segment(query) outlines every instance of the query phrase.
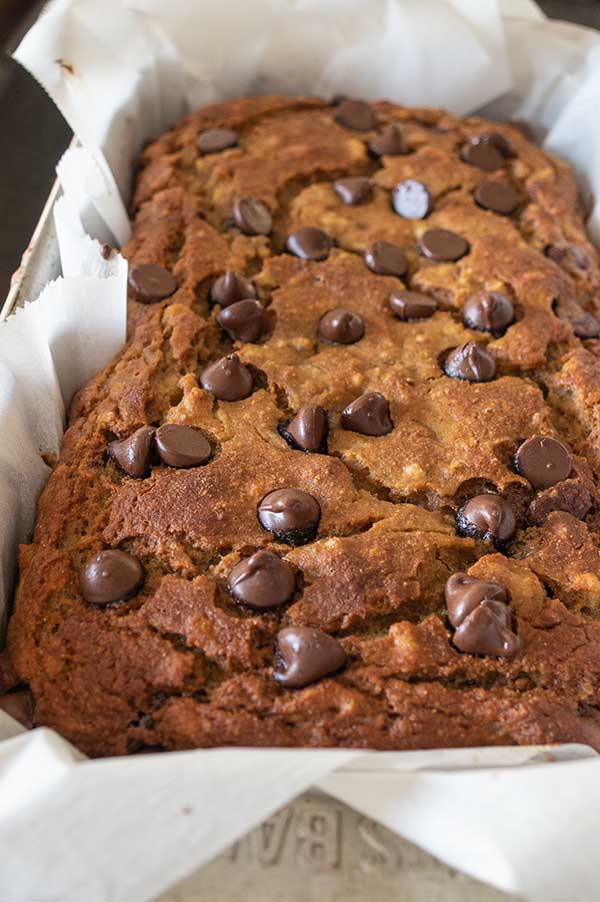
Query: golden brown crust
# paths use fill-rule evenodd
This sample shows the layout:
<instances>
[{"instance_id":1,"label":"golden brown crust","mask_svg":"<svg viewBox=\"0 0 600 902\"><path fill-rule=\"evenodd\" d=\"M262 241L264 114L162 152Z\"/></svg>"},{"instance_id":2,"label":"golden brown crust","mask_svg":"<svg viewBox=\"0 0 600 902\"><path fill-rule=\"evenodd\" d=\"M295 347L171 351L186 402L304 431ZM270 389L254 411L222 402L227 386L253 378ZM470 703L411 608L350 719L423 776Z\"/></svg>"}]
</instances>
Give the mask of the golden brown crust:
<instances>
[{"instance_id":1,"label":"golden brown crust","mask_svg":"<svg viewBox=\"0 0 600 902\"><path fill-rule=\"evenodd\" d=\"M576 338L571 323L600 309L600 277L569 168L528 141L516 127L383 103L374 104L380 124L399 123L410 153L374 160L366 148L373 133L352 132L335 122L331 108L317 99L247 98L202 109L144 149L132 202L133 236L123 252L134 264L157 263L173 272L179 288L170 298L152 305L129 301L130 338L123 352L75 397L60 460L40 500L34 540L21 551L21 574L0 689L27 682L36 700L36 723L51 725L90 755L121 754L142 747L173 749L215 745L344 745L388 749L570 741L600 746L600 556L598 526L600 371L597 341ZM445 615L444 584L452 572L462 571L506 585L523 650L514 660L462 654L454 648ZM146 479L127 478L106 454L107 442L164 422L194 425L210 440L216 454L207 465L186 470L154 466ZM539 524L526 519L533 489L512 463L518 444L536 433L560 438L574 454L573 484L593 498L592 510L579 520L568 509L569 490L550 496ZM280 688L273 678L275 635L282 625L315 626L339 638L350 661L344 671L296 691ZM244 610L228 595L226 579L233 566L257 548L271 548L293 566L299 585L290 605L267 612ZM210 287L229 268L254 281L268 314L269 334L257 344L232 343L219 328L208 300ZM130 602L97 609L83 602L78 573L91 554L116 546L139 557L145 569L144 589ZM323 511L316 540L296 549L276 542L257 522L256 505L268 491L290 485L314 495ZM503 553L457 533L454 515L461 503L481 490L497 490L512 503L518 519L518 534ZM203 367L234 348L253 370L256 389L245 401L217 401L199 385ZM516 307L516 322L500 337L465 328L460 311L467 298L481 289L505 293ZM309 401L330 412L328 454L293 451L277 429ZM492 382L472 383L446 377L439 365L445 351L472 339L486 345L499 370ZM387 397L394 429L386 436L366 436L341 428L340 411L366 389ZM506 137L515 151L502 172L487 173L460 159L464 141L492 130ZM322 314L345 305L365 321L365 338L349 346L318 342L315 328ZM434 205L426 220L404 220L390 208L389 190L408 177L426 183ZM287 234L303 225L323 228L337 243L326 261L309 263L284 252ZM431 228L451 229L466 238L471 248L457 263L431 262L418 253L419 238ZM233 200L245 195L262 200L272 211L272 236L244 236L231 221ZM404 279L372 273L361 258L365 246L381 238L403 246L409 271ZM501 216L477 206L472 194L483 179L509 179L522 201L514 216ZM431 319L405 323L391 315L389 291L404 288L424 292L439 301ZM199 130L230 127L240 132L239 146L200 157L194 143ZM366 204L343 204L331 183L343 175L369 175L374 191Z\"/></svg>"}]
</instances>

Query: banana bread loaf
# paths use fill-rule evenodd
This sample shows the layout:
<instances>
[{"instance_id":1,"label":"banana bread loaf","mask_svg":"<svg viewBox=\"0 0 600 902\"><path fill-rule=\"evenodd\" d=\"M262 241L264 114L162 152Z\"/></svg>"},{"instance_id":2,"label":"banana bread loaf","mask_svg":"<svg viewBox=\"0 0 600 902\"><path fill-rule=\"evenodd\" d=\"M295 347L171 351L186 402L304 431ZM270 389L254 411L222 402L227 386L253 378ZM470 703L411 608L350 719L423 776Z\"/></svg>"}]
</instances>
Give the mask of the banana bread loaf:
<instances>
[{"instance_id":1,"label":"banana bread loaf","mask_svg":"<svg viewBox=\"0 0 600 902\"><path fill-rule=\"evenodd\" d=\"M519 126L378 102L261 97L226 102L198 111L143 151L132 200L133 235L123 252L130 262L129 339L121 354L74 397L61 457L41 498L33 542L21 549L19 583L3 672L33 692L36 723L52 726L90 756L220 745L337 746L394 749L577 741L600 748L600 568L598 488L600 462L600 282L596 254L585 234L583 213L569 166L539 149Z\"/></svg>"}]
</instances>

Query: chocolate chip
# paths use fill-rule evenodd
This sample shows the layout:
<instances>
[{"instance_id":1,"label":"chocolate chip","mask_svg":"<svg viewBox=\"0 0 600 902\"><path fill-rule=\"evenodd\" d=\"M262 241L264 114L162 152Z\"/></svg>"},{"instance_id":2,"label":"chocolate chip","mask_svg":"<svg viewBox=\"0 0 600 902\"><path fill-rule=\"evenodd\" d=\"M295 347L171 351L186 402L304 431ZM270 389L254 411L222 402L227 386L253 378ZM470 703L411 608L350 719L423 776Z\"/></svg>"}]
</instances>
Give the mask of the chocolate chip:
<instances>
[{"instance_id":1,"label":"chocolate chip","mask_svg":"<svg viewBox=\"0 0 600 902\"><path fill-rule=\"evenodd\" d=\"M269 209L262 201L249 197L243 197L237 199L234 204L233 211L233 216L235 223L242 232L247 235L269 235L272 229L272 218Z\"/></svg>"},{"instance_id":2,"label":"chocolate chip","mask_svg":"<svg viewBox=\"0 0 600 902\"><path fill-rule=\"evenodd\" d=\"M500 336L514 320L514 308L512 302L504 295L498 292L481 291L469 296L463 308L463 321L469 328L479 331L487 331L496 336Z\"/></svg>"},{"instance_id":3,"label":"chocolate chip","mask_svg":"<svg viewBox=\"0 0 600 902\"><path fill-rule=\"evenodd\" d=\"M505 164L505 160L503 155L492 143L479 141L476 140L464 146L461 155L464 161L485 171L494 171L502 168Z\"/></svg>"},{"instance_id":4,"label":"chocolate chip","mask_svg":"<svg viewBox=\"0 0 600 902\"><path fill-rule=\"evenodd\" d=\"M163 463L170 467L181 468L187 468L201 465L207 462L210 458L212 451L210 444L203 434L196 429L186 425L172 424L164 424L157 430L155 440L157 451Z\"/></svg>"},{"instance_id":5,"label":"chocolate chip","mask_svg":"<svg viewBox=\"0 0 600 902\"><path fill-rule=\"evenodd\" d=\"M372 195L372 185L370 179L366 177L349 177L334 181L334 187L335 191L342 201L349 205L356 205L364 203L370 199Z\"/></svg>"},{"instance_id":6,"label":"chocolate chip","mask_svg":"<svg viewBox=\"0 0 600 902\"><path fill-rule=\"evenodd\" d=\"M568 478L572 469L572 457L567 448L558 440L548 436L536 435L526 440L516 452L515 463L517 471L528 480L535 488L547 488Z\"/></svg>"},{"instance_id":7,"label":"chocolate chip","mask_svg":"<svg viewBox=\"0 0 600 902\"><path fill-rule=\"evenodd\" d=\"M147 475L150 468L151 447L155 432L154 428L144 425L128 437L120 441L113 441L108 446L108 453L123 471L128 475L135 478L142 478Z\"/></svg>"},{"instance_id":8,"label":"chocolate chip","mask_svg":"<svg viewBox=\"0 0 600 902\"><path fill-rule=\"evenodd\" d=\"M268 325L267 317L264 309L259 301L252 299L245 299L236 302L224 308L216 317L218 323L229 335L232 339L244 342L257 342L265 335Z\"/></svg>"},{"instance_id":9,"label":"chocolate chip","mask_svg":"<svg viewBox=\"0 0 600 902\"><path fill-rule=\"evenodd\" d=\"M509 215L513 213L519 204L520 200L519 195L509 182L505 181L502 182L490 180L484 180L479 184L474 193L474 198L477 204L486 209L501 215Z\"/></svg>"},{"instance_id":10,"label":"chocolate chip","mask_svg":"<svg viewBox=\"0 0 600 902\"><path fill-rule=\"evenodd\" d=\"M235 146L238 142L238 135L234 130L226 128L215 128L203 131L199 133L196 140L196 144L198 151L202 154L210 154L222 151Z\"/></svg>"},{"instance_id":11,"label":"chocolate chip","mask_svg":"<svg viewBox=\"0 0 600 902\"><path fill-rule=\"evenodd\" d=\"M395 124L387 124L378 135L369 142L368 147L371 154L376 157L386 156L404 155L410 151L399 127Z\"/></svg>"},{"instance_id":12,"label":"chocolate chip","mask_svg":"<svg viewBox=\"0 0 600 902\"><path fill-rule=\"evenodd\" d=\"M273 534L278 541L294 546L304 545L313 540L316 535L321 513L320 507L316 499L311 495L301 490L290 488L282 488L269 493L263 498L258 506L258 518L262 527Z\"/></svg>"},{"instance_id":13,"label":"chocolate chip","mask_svg":"<svg viewBox=\"0 0 600 902\"><path fill-rule=\"evenodd\" d=\"M353 344L364 336L365 330L364 321L359 315L340 307L327 312L319 321L318 330L318 335L320 339L334 343L343 344Z\"/></svg>"},{"instance_id":14,"label":"chocolate chip","mask_svg":"<svg viewBox=\"0 0 600 902\"><path fill-rule=\"evenodd\" d=\"M399 290L391 293L389 300L390 308L396 317L404 321L424 319L431 317L437 311L437 302L432 298L421 293L407 290Z\"/></svg>"},{"instance_id":15,"label":"chocolate chip","mask_svg":"<svg viewBox=\"0 0 600 902\"><path fill-rule=\"evenodd\" d=\"M390 432L393 426L389 413L389 404L387 400L382 394L372 391L367 391L348 405L341 414L341 426L346 430L369 436L381 436Z\"/></svg>"},{"instance_id":16,"label":"chocolate chip","mask_svg":"<svg viewBox=\"0 0 600 902\"><path fill-rule=\"evenodd\" d=\"M455 573L446 583L446 601L449 619L455 630L452 642L459 650L469 654L477 654L511 658L517 655L522 646L521 641L511 628L511 620L508 605L508 596L504 587L497 583L475 579L463 573Z\"/></svg>"},{"instance_id":17,"label":"chocolate chip","mask_svg":"<svg viewBox=\"0 0 600 902\"><path fill-rule=\"evenodd\" d=\"M256 298L257 294L256 290L252 282L242 277L236 272L232 270L227 270L225 274L217 279L211 290L210 296L213 303L218 303L221 307L226 307L238 301L249 298Z\"/></svg>"},{"instance_id":18,"label":"chocolate chip","mask_svg":"<svg viewBox=\"0 0 600 902\"><path fill-rule=\"evenodd\" d=\"M80 585L83 597L87 603L98 605L106 605L116 602L125 601L137 594L143 581L144 575L143 569L138 559L127 552L116 549L109 549L101 552L88 560L80 574Z\"/></svg>"},{"instance_id":19,"label":"chocolate chip","mask_svg":"<svg viewBox=\"0 0 600 902\"><path fill-rule=\"evenodd\" d=\"M228 578L228 587L234 599L244 605L254 608L264 610L281 606L291 599L295 590L295 574L291 566L269 550L260 550L248 558L239 562L230 572Z\"/></svg>"},{"instance_id":20,"label":"chocolate chip","mask_svg":"<svg viewBox=\"0 0 600 902\"><path fill-rule=\"evenodd\" d=\"M253 389L253 379L249 369L240 362L238 355L231 354L216 361L203 370L200 381L203 388L213 394L217 399L227 401L235 401L243 399L249 396Z\"/></svg>"},{"instance_id":21,"label":"chocolate chip","mask_svg":"<svg viewBox=\"0 0 600 902\"><path fill-rule=\"evenodd\" d=\"M277 635L277 660L274 677L280 686L290 689L299 689L341 669L346 663L346 655L340 643L333 637L316 628L299 626L282 628Z\"/></svg>"},{"instance_id":22,"label":"chocolate chip","mask_svg":"<svg viewBox=\"0 0 600 902\"><path fill-rule=\"evenodd\" d=\"M367 131L377 127L377 122L375 114L372 108L368 103L359 100L347 99L337 105L333 114L336 121L345 128L356 131Z\"/></svg>"},{"instance_id":23,"label":"chocolate chip","mask_svg":"<svg viewBox=\"0 0 600 902\"><path fill-rule=\"evenodd\" d=\"M484 541L496 543L501 545L509 541L516 532L516 520L514 512L510 504L503 498L496 494L490 493L475 496L465 503L457 514L457 526L461 534Z\"/></svg>"},{"instance_id":24,"label":"chocolate chip","mask_svg":"<svg viewBox=\"0 0 600 902\"><path fill-rule=\"evenodd\" d=\"M32 693L28 690L20 690L5 694L0 696L0 708L27 729L32 729L34 722L34 701Z\"/></svg>"},{"instance_id":25,"label":"chocolate chip","mask_svg":"<svg viewBox=\"0 0 600 902\"><path fill-rule=\"evenodd\" d=\"M514 157L515 153L511 144L505 136L498 132L485 132L471 139L471 143L476 144L491 144L505 158Z\"/></svg>"},{"instance_id":26,"label":"chocolate chip","mask_svg":"<svg viewBox=\"0 0 600 902\"><path fill-rule=\"evenodd\" d=\"M286 247L289 252L302 259L321 261L327 258L331 249L333 242L327 233L316 227L305 226L298 229L287 237Z\"/></svg>"},{"instance_id":27,"label":"chocolate chip","mask_svg":"<svg viewBox=\"0 0 600 902\"><path fill-rule=\"evenodd\" d=\"M108 261L116 254L116 250L107 243L103 243L100 248L100 254L104 260Z\"/></svg>"},{"instance_id":28,"label":"chocolate chip","mask_svg":"<svg viewBox=\"0 0 600 902\"><path fill-rule=\"evenodd\" d=\"M444 364L444 370L447 376L474 382L486 382L492 380L496 374L496 365L493 356L481 345L473 341L469 341L452 350L446 357Z\"/></svg>"},{"instance_id":29,"label":"chocolate chip","mask_svg":"<svg viewBox=\"0 0 600 902\"><path fill-rule=\"evenodd\" d=\"M593 505L593 495L587 485L576 480L564 480L540 492L533 500L529 506L527 514L530 523L537 526L542 525L550 513L554 511L563 511L582 521L590 511Z\"/></svg>"},{"instance_id":30,"label":"chocolate chip","mask_svg":"<svg viewBox=\"0 0 600 902\"><path fill-rule=\"evenodd\" d=\"M453 262L458 260L469 252L469 244L463 237L452 231L439 228L426 231L422 236L419 243L420 248L423 254L430 259L441 262Z\"/></svg>"},{"instance_id":31,"label":"chocolate chip","mask_svg":"<svg viewBox=\"0 0 600 902\"><path fill-rule=\"evenodd\" d=\"M309 404L303 406L285 428L281 430L283 436L294 448L308 452L325 452L328 427L327 413L320 405Z\"/></svg>"},{"instance_id":32,"label":"chocolate chip","mask_svg":"<svg viewBox=\"0 0 600 902\"><path fill-rule=\"evenodd\" d=\"M425 185L418 180L409 178L398 184L393 189L391 195L391 203L395 212L404 218L416 220L425 218L431 211L433 205L431 196Z\"/></svg>"},{"instance_id":33,"label":"chocolate chip","mask_svg":"<svg viewBox=\"0 0 600 902\"><path fill-rule=\"evenodd\" d=\"M142 303L153 303L164 299L172 295L177 289L177 282L171 273L161 266L154 264L133 265L129 271L128 282L136 299Z\"/></svg>"},{"instance_id":34,"label":"chocolate chip","mask_svg":"<svg viewBox=\"0 0 600 902\"><path fill-rule=\"evenodd\" d=\"M591 314L585 314L580 317L570 320L570 323L576 336L582 339L591 339L600 337L600 321Z\"/></svg>"},{"instance_id":35,"label":"chocolate chip","mask_svg":"<svg viewBox=\"0 0 600 902\"><path fill-rule=\"evenodd\" d=\"M406 256L402 248L395 244L384 240L379 240L374 242L365 249L363 256L366 264L374 273L385 275L391 275L401 277L405 275L408 269L408 264Z\"/></svg>"}]
</instances>

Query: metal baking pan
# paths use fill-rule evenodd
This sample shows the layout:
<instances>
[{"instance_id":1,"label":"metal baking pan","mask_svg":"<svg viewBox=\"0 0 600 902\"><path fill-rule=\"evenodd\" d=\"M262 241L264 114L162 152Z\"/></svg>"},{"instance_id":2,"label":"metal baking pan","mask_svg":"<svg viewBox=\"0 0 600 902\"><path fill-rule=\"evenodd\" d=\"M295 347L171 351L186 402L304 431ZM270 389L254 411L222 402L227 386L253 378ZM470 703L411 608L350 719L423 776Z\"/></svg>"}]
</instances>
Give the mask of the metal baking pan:
<instances>
[{"instance_id":1,"label":"metal baking pan","mask_svg":"<svg viewBox=\"0 0 600 902\"><path fill-rule=\"evenodd\" d=\"M357 902L368 899L377 902L499 902L514 898L459 873L390 831L323 793L313 791L304 794L278 812L211 862L156 899L155 902L284 902ZM55 183L0 313L3 320L17 307L36 298L46 283L60 275L60 263L53 214L54 205L60 193L59 184Z\"/></svg>"}]
</instances>

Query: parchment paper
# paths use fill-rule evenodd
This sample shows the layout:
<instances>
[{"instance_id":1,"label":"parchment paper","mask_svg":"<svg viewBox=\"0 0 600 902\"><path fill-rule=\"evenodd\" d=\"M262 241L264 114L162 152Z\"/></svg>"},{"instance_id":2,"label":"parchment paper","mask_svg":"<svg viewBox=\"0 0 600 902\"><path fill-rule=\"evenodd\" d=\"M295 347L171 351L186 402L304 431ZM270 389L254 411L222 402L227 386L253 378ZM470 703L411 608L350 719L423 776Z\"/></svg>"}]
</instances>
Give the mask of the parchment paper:
<instances>
[{"instance_id":1,"label":"parchment paper","mask_svg":"<svg viewBox=\"0 0 600 902\"><path fill-rule=\"evenodd\" d=\"M58 451L66 402L73 390L110 359L123 341L126 265L119 256L106 265L85 233L124 242L129 232L125 205L134 157L144 142L174 122L186 109L222 97L259 92L353 93L366 98L385 96L400 103L437 105L462 114L483 107L487 116L529 118L548 147L573 161L587 197L600 196L600 125L597 117L600 41L596 32L548 21L530 0L246 0L200 0L192 5L184 0L56 0L20 45L16 57L42 82L74 129L83 146L69 151L58 168L66 195L55 212L65 278L50 286L38 300L0 328L0 410L6 433L0 447L0 558L4 602L10 591L15 546L31 529L34 501L49 471L39 451ZM205 862L302 790L316 785L401 834L453 866L508 891L545 902L596 900L600 877L600 858L596 853L600 805L600 760L586 747L486 749L411 753L368 753L345 750L213 750L88 761L49 729L24 733L0 711L0 899L133 902L151 898ZM600 209L596 204L589 224L600 241Z\"/></svg>"}]
</instances>

